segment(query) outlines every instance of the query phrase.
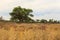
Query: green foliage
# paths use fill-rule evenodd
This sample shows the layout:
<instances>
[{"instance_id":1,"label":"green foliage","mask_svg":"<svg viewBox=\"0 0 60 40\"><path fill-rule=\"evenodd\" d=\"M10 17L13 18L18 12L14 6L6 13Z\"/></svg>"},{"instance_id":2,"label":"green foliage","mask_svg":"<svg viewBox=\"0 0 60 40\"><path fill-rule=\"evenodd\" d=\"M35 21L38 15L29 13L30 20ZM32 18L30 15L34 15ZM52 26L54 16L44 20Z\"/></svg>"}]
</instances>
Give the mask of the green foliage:
<instances>
[{"instance_id":1,"label":"green foliage","mask_svg":"<svg viewBox=\"0 0 60 40\"><path fill-rule=\"evenodd\" d=\"M32 22L32 21L35 21L32 19L30 17L33 17L33 15L29 13L34 12L31 9L22 8L19 6L14 8L13 11L10 14L11 15L11 21L14 21L14 22ZM29 17L29 16L31 16Z\"/></svg>"},{"instance_id":2,"label":"green foliage","mask_svg":"<svg viewBox=\"0 0 60 40\"><path fill-rule=\"evenodd\" d=\"M50 18L48 22L51 23L60 23L59 21L51 19Z\"/></svg>"},{"instance_id":3,"label":"green foliage","mask_svg":"<svg viewBox=\"0 0 60 40\"><path fill-rule=\"evenodd\" d=\"M49 23L53 23L54 22L53 19L49 19Z\"/></svg>"},{"instance_id":4,"label":"green foliage","mask_svg":"<svg viewBox=\"0 0 60 40\"><path fill-rule=\"evenodd\" d=\"M50 18L48 22L46 19L40 19L42 20L37 19L36 22L45 23L60 23L60 21L55 20L51 19Z\"/></svg>"},{"instance_id":5,"label":"green foliage","mask_svg":"<svg viewBox=\"0 0 60 40\"><path fill-rule=\"evenodd\" d=\"M43 23L47 23L48 21L44 19L41 19L40 22Z\"/></svg>"},{"instance_id":6,"label":"green foliage","mask_svg":"<svg viewBox=\"0 0 60 40\"><path fill-rule=\"evenodd\" d=\"M40 22L39 18L38 20L37 18L36 22Z\"/></svg>"}]
</instances>

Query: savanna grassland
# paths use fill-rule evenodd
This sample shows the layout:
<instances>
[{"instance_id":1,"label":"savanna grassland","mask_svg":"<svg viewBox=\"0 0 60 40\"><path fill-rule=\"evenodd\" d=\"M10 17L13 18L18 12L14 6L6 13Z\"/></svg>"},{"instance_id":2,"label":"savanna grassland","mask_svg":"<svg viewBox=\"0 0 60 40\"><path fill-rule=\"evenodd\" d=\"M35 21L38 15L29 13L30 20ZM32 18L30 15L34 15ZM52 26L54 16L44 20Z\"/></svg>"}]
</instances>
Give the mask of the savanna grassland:
<instances>
[{"instance_id":1,"label":"savanna grassland","mask_svg":"<svg viewBox=\"0 0 60 40\"><path fill-rule=\"evenodd\" d=\"M0 40L60 40L60 24L50 24L46 23L48 24L38 23L19 23L5 22L0 22Z\"/></svg>"}]
</instances>

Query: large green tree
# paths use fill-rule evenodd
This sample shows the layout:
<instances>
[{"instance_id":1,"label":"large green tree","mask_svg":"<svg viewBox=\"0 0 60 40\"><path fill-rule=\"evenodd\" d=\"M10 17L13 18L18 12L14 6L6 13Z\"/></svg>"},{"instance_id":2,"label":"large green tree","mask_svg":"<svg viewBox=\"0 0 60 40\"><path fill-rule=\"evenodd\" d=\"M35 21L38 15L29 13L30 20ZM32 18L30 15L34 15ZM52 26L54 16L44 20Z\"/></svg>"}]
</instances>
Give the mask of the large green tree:
<instances>
[{"instance_id":1,"label":"large green tree","mask_svg":"<svg viewBox=\"0 0 60 40\"><path fill-rule=\"evenodd\" d=\"M31 9L21 8L19 5L17 8L16 6L10 14L11 16L11 21L18 22L33 22L34 20L29 17L33 17L34 16L30 13L33 12Z\"/></svg>"}]
</instances>

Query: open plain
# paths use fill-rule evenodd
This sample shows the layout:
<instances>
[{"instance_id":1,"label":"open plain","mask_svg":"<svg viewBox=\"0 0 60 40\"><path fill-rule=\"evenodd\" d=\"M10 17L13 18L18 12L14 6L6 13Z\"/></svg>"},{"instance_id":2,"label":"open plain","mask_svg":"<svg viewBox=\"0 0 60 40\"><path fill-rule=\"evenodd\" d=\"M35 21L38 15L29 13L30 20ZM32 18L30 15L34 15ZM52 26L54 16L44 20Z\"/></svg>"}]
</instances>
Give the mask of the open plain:
<instances>
[{"instance_id":1,"label":"open plain","mask_svg":"<svg viewBox=\"0 0 60 40\"><path fill-rule=\"evenodd\" d=\"M0 22L0 40L60 40L60 24L52 24L46 23L48 24L38 23L19 23L5 22Z\"/></svg>"}]
</instances>

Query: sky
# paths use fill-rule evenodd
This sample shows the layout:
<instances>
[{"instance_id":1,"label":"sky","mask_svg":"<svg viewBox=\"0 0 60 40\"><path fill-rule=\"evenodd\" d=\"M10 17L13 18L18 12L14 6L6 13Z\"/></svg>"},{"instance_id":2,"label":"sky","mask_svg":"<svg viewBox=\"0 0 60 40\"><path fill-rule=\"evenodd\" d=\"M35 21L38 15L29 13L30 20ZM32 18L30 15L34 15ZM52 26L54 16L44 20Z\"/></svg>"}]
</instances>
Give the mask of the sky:
<instances>
[{"instance_id":1,"label":"sky","mask_svg":"<svg viewBox=\"0 0 60 40\"><path fill-rule=\"evenodd\" d=\"M3 18L9 20L10 16L9 14L13 9L14 7L21 6L23 8L29 8L33 10L32 14L34 15L33 19L48 19L46 20L51 19L60 20L60 0L0 0L0 16L3 16Z\"/></svg>"}]
</instances>

